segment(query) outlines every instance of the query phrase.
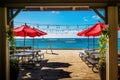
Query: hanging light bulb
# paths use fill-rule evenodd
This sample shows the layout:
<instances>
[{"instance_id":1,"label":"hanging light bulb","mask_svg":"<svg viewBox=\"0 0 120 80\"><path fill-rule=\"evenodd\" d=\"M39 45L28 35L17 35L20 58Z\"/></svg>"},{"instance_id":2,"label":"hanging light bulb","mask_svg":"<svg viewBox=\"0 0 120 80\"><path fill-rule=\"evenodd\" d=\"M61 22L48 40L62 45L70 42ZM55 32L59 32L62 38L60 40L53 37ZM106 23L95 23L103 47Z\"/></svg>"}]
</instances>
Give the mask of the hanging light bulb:
<instances>
[{"instance_id":1,"label":"hanging light bulb","mask_svg":"<svg viewBox=\"0 0 120 80\"><path fill-rule=\"evenodd\" d=\"M49 25L47 25L47 28L49 28Z\"/></svg>"},{"instance_id":2,"label":"hanging light bulb","mask_svg":"<svg viewBox=\"0 0 120 80\"><path fill-rule=\"evenodd\" d=\"M37 28L39 28L39 24L37 24Z\"/></svg>"}]
</instances>

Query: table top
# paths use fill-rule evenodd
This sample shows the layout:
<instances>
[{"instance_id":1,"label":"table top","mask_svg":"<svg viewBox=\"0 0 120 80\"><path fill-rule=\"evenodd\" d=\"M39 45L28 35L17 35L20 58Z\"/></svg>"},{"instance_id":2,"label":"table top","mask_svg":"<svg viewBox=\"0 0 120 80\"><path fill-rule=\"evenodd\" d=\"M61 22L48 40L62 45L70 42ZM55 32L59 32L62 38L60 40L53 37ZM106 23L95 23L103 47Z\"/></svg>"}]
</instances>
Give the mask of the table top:
<instances>
[{"instance_id":1,"label":"table top","mask_svg":"<svg viewBox=\"0 0 120 80\"><path fill-rule=\"evenodd\" d=\"M33 52L19 52L21 53L17 53L12 56L19 57L25 57L29 56L33 54Z\"/></svg>"},{"instance_id":2,"label":"table top","mask_svg":"<svg viewBox=\"0 0 120 80\"><path fill-rule=\"evenodd\" d=\"M35 49L36 50L28 49L23 50L25 49L19 49L21 50L17 50L15 51L21 52L32 51L40 51Z\"/></svg>"}]
</instances>

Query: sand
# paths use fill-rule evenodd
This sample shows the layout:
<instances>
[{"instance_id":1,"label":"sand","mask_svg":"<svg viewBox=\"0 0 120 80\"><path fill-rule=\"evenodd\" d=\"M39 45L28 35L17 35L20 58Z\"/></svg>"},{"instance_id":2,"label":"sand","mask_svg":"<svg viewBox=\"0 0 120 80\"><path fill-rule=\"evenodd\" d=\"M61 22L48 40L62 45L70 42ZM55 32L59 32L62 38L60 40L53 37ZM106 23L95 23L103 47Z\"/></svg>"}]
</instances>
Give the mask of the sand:
<instances>
[{"instance_id":1,"label":"sand","mask_svg":"<svg viewBox=\"0 0 120 80\"><path fill-rule=\"evenodd\" d=\"M99 73L94 73L91 69L91 67L89 67L81 60L79 56L79 52L83 52L83 50L53 50L54 55L53 53L52 55L50 49L45 55L44 59L39 61L39 62L36 63L34 67L25 68L21 68L21 71L20 71L18 80L99 80ZM42 51L44 51L43 49Z\"/></svg>"}]
</instances>

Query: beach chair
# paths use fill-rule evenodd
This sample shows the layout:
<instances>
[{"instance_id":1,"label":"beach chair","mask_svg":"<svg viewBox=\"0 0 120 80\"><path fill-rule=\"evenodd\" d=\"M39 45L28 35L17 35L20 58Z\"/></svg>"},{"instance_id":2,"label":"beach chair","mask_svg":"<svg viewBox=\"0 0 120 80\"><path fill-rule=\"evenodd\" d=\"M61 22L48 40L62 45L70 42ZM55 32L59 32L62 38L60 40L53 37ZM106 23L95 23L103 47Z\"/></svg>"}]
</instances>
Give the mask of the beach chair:
<instances>
[{"instance_id":1,"label":"beach chair","mask_svg":"<svg viewBox=\"0 0 120 80\"><path fill-rule=\"evenodd\" d=\"M87 57L86 53L81 52L80 51L79 56L83 62L84 61L86 63L87 63L86 60L88 56Z\"/></svg>"},{"instance_id":2,"label":"beach chair","mask_svg":"<svg viewBox=\"0 0 120 80\"><path fill-rule=\"evenodd\" d=\"M98 66L99 60L98 59L88 58L87 59L87 60L89 64L87 65L92 65L91 68L92 66L92 70L94 73L98 73Z\"/></svg>"},{"instance_id":3,"label":"beach chair","mask_svg":"<svg viewBox=\"0 0 120 80\"><path fill-rule=\"evenodd\" d=\"M92 71L96 73L98 73L98 70L99 58L100 55L97 53L93 53L95 54L89 54L89 55L86 59L87 63L88 61L87 65L90 67L92 67Z\"/></svg>"}]
</instances>

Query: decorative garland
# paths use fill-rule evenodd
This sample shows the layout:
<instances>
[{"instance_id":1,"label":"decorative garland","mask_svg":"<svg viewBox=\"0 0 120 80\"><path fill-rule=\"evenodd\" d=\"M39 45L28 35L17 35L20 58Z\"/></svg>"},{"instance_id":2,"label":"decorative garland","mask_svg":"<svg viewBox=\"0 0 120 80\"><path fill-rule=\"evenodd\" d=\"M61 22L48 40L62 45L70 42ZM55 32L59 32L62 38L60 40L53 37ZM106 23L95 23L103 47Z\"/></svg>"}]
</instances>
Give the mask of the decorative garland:
<instances>
[{"instance_id":1,"label":"decorative garland","mask_svg":"<svg viewBox=\"0 0 120 80\"><path fill-rule=\"evenodd\" d=\"M106 46L108 39L110 36L110 30L108 26L106 29L102 30L101 35L98 41L99 46L98 50L100 55L99 64L99 66L101 66L106 63Z\"/></svg>"},{"instance_id":2,"label":"decorative garland","mask_svg":"<svg viewBox=\"0 0 120 80\"><path fill-rule=\"evenodd\" d=\"M11 49L10 54L14 54L16 50L14 37L13 30L13 28L11 27L9 27L7 33L7 37L10 44L10 51Z\"/></svg>"}]
</instances>

